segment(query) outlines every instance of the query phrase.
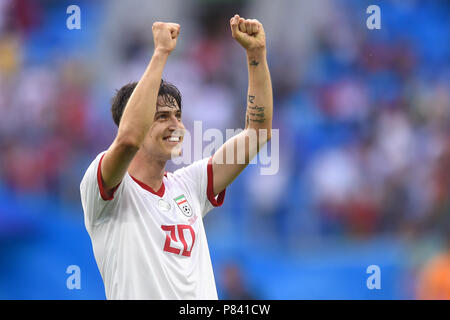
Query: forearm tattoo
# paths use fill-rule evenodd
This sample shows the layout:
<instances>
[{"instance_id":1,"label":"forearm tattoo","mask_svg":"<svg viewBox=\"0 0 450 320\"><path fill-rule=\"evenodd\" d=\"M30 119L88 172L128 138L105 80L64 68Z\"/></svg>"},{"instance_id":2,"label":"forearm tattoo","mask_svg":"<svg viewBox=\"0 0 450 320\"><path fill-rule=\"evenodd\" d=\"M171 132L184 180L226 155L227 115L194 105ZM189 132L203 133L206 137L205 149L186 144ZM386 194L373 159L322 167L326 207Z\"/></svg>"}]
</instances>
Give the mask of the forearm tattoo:
<instances>
[{"instance_id":1,"label":"forearm tattoo","mask_svg":"<svg viewBox=\"0 0 450 320\"><path fill-rule=\"evenodd\" d=\"M255 60L253 60L250 62L250 66L255 66L255 67L259 65L259 62Z\"/></svg>"},{"instance_id":2,"label":"forearm tattoo","mask_svg":"<svg viewBox=\"0 0 450 320\"><path fill-rule=\"evenodd\" d=\"M247 107L246 122L248 127L249 122L254 123L258 123L260 124L265 122L265 107L261 106L255 105L255 96L249 94L248 99L249 103Z\"/></svg>"}]
</instances>

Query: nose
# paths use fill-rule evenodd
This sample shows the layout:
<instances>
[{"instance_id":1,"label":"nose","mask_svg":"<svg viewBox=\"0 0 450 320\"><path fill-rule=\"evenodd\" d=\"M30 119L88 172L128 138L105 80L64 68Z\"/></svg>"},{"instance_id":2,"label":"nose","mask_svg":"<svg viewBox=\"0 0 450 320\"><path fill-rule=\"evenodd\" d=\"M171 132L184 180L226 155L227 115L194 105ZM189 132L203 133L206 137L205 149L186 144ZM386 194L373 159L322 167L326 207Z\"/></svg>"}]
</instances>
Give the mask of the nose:
<instances>
[{"instance_id":1,"label":"nose","mask_svg":"<svg viewBox=\"0 0 450 320\"><path fill-rule=\"evenodd\" d=\"M184 129L184 126L182 122L175 116L177 115L171 115L168 129L171 131L180 130L180 129Z\"/></svg>"}]
</instances>

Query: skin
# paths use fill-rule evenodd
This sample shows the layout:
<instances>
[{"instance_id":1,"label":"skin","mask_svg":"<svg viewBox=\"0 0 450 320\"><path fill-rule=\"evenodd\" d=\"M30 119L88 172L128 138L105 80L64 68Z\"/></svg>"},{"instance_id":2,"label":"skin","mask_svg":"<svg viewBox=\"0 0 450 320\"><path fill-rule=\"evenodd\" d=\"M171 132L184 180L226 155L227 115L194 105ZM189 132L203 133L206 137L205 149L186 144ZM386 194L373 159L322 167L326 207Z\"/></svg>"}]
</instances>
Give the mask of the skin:
<instances>
[{"instance_id":1,"label":"skin","mask_svg":"<svg viewBox=\"0 0 450 320\"><path fill-rule=\"evenodd\" d=\"M107 193L120 183L127 171L132 175L156 190L161 186L164 171L163 158L164 150L157 151L156 154L149 152L151 145L157 141L159 135L153 130L158 130L159 126L154 126L157 101L159 88L164 67L171 52L175 49L180 30L180 25L173 23L154 22L152 29L155 50L150 62L127 103L120 122L117 136L107 151L102 162L101 173L104 186ZM159 149L160 144L155 147ZM145 147L141 148L145 143Z\"/></svg>"},{"instance_id":2,"label":"skin","mask_svg":"<svg viewBox=\"0 0 450 320\"><path fill-rule=\"evenodd\" d=\"M162 183L162 179L164 175L166 162L171 159L172 155L181 155L181 146L185 128L181 119L181 112L175 100L175 108L169 104L163 102L162 98L158 96L158 103L154 119L147 136L142 146L131 163L128 171L131 175L150 186L154 190L159 190ZM181 137L179 142L170 142L167 138L172 135Z\"/></svg>"},{"instance_id":3,"label":"skin","mask_svg":"<svg viewBox=\"0 0 450 320\"><path fill-rule=\"evenodd\" d=\"M184 129L179 108L174 100L167 101L157 96L163 70L169 56L176 46L177 39L180 33L180 25L173 23L155 22L152 28L155 48L151 61L130 98L122 116L117 136L105 155L101 168L102 178L106 190L109 194L120 182L127 171L132 175L156 191L161 187L167 161L171 159L172 154L181 154L181 143L169 142L166 138L171 135L181 136ZM224 143L213 156L214 194L219 194L238 176L265 143L270 140L271 134L273 101L271 80L266 57L266 42L264 28L258 20L246 19L236 15L229 20L232 36L246 51L249 80L247 108L245 122L245 130ZM239 163L237 156L238 152L245 155L245 163ZM233 150L235 158L227 162L226 154ZM264 130L266 137L260 137L259 132ZM251 139L252 134L256 134L257 141Z\"/></svg>"},{"instance_id":4,"label":"skin","mask_svg":"<svg viewBox=\"0 0 450 320\"><path fill-rule=\"evenodd\" d=\"M224 144L213 156L213 163L214 183L213 190L216 195L227 187L245 168L258 152L262 146L270 140L271 136L273 105L273 99L271 79L266 57L266 42L265 33L262 25L258 20L241 18L238 14L229 20L232 36L245 50L247 58L248 74L248 83L247 106L245 122L245 129L239 134L228 140ZM245 158L245 163L240 162L237 155L244 152ZM227 161L227 154L231 154L235 155L232 162ZM256 141L251 136L257 136ZM267 134L261 136L262 131ZM244 145L245 150L241 150Z\"/></svg>"}]
</instances>

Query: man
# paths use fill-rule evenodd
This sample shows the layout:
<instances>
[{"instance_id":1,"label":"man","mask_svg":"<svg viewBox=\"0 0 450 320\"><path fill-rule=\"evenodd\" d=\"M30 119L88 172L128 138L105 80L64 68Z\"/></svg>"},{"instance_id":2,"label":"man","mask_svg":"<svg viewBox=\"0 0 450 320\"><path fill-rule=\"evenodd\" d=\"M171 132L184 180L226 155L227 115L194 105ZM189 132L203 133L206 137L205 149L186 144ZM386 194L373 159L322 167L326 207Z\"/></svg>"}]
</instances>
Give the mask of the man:
<instances>
[{"instance_id":1,"label":"man","mask_svg":"<svg viewBox=\"0 0 450 320\"><path fill-rule=\"evenodd\" d=\"M173 173L165 173L165 164L172 156L181 154L181 145L184 129L181 119L181 97L175 87L161 80L162 72L169 55L175 48L180 29L179 24L155 22L152 28L155 48L152 58L140 81L126 86L119 90L112 108L114 120L118 126L117 136L107 151L100 153L87 170L80 187L86 227L91 238L95 257L104 282L107 299L218 299L202 217L215 206L220 206L223 202L226 188L248 164L260 148L270 139L272 118L272 87L266 57L265 33L261 24L256 20L246 20L236 15L230 21L232 35L246 51L249 75L248 100L245 130L223 144L212 157L198 161ZM245 162L237 159L243 154Z\"/></svg>"}]
</instances>

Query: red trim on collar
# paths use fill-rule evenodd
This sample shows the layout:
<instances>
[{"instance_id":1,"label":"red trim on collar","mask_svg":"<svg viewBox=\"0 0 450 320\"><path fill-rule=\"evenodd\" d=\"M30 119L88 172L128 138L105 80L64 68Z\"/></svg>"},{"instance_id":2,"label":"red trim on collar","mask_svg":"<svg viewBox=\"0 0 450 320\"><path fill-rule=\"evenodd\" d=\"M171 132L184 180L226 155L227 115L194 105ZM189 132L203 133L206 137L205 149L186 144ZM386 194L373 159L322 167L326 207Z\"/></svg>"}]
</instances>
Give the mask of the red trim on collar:
<instances>
[{"instance_id":1,"label":"red trim on collar","mask_svg":"<svg viewBox=\"0 0 450 320\"><path fill-rule=\"evenodd\" d=\"M138 184L144 189L162 198L165 192L165 186L163 181L162 180L162 184L159 190L158 191L154 191L151 187L142 182L130 174L130 177Z\"/></svg>"},{"instance_id":2,"label":"red trim on collar","mask_svg":"<svg viewBox=\"0 0 450 320\"><path fill-rule=\"evenodd\" d=\"M209 159L207 166L207 180L208 178L207 187L207 197L211 204L215 207L221 206L223 204L226 190L226 188L221 192L218 195L217 200L216 198L213 191L213 174L212 159L212 155Z\"/></svg>"}]
</instances>

